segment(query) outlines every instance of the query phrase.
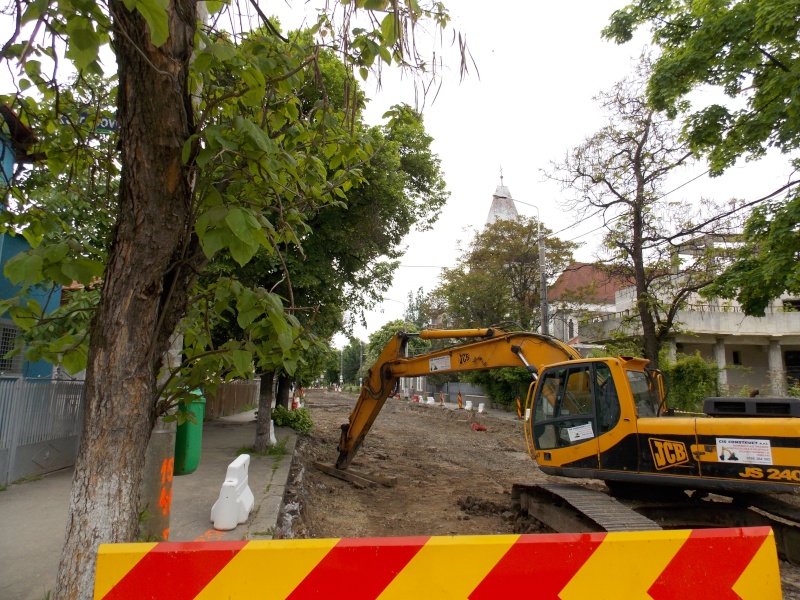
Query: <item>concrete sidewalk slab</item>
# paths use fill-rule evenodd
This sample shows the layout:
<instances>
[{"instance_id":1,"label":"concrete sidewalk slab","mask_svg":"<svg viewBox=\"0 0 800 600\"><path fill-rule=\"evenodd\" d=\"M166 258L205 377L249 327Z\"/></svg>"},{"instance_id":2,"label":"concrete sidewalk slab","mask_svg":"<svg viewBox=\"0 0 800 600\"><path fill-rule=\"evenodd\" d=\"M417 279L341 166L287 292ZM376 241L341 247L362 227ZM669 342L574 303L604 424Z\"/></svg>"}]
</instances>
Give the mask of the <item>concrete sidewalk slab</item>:
<instances>
[{"instance_id":1,"label":"concrete sidewalk slab","mask_svg":"<svg viewBox=\"0 0 800 600\"><path fill-rule=\"evenodd\" d=\"M211 507L218 497L229 464L236 459L238 449L252 445L255 438L254 412L245 413L204 423L200 464L193 474L174 477L170 524L170 541L270 539L276 528L291 465L297 434L289 428L276 428L275 433L283 452L272 455L259 456L251 455L249 484L255 498L254 508L247 522L228 532L218 532L213 529L210 517ZM42 600L53 589L67 522L69 498L73 469L67 469L36 480L15 484L0 494L0 598L12 600Z\"/></svg>"}]
</instances>

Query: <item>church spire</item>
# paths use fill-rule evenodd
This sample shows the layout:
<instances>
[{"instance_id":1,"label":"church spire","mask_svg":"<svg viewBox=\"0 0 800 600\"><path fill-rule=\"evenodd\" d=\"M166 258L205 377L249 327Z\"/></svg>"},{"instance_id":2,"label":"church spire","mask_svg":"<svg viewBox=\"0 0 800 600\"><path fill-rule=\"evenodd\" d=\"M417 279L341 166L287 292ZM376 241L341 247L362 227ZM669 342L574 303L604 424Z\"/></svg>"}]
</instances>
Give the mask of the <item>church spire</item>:
<instances>
[{"instance_id":1,"label":"church spire","mask_svg":"<svg viewBox=\"0 0 800 600\"><path fill-rule=\"evenodd\" d=\"M492 202L485 226L491 225L499 220L515 220L519 217L509 189L504 184L503 170L501 165L500 170L500 184L494 192Z\"/></svg>"}]
</instances>

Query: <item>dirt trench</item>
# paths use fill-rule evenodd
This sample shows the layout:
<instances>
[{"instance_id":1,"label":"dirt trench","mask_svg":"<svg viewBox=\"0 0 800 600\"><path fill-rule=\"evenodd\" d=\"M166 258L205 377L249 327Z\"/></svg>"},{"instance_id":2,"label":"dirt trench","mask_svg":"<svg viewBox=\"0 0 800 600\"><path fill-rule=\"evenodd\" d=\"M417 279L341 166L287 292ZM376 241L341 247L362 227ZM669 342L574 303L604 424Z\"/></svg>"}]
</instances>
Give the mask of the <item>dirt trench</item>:
<instances>
[{"instance_id":1,"label":"dirt trench","mask_svg":"<svg viewBox=\"0 0 800 600\"><path fill-rule=\"evenodd\" d=\"M346 422L355 402L354 395L310 389L305 402L314 422L314 432L299 439L295 453L278 536L286 538L319 538L538 533L544 530L539 523L515 512L509 492L513 483L558 480L542 473L527 453L522 422L503 416L477 414L397 400L388 400L351 465L350 470L397 479L394 487L359 488L324 473L313 466L314 461L333 466L338 455L337 448L341 425ZM781 561L783 597L788 600L800 600L800 568ZM474 431L472 422L483 424L487 431ZM604 487L601 482L589 481L583 484L592 487Z\"/></svg>"}]
</instances>

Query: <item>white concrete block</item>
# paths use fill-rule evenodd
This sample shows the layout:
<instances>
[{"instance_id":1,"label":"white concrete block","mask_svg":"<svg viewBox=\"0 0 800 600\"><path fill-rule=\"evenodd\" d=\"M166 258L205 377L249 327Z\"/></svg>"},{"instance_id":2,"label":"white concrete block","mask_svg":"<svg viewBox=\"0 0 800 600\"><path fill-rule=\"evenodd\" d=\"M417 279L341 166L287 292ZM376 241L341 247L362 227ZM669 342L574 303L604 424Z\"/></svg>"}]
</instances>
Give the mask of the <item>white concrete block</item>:
<instances>
[{"instance_id":1,"label":"white concrete block","mask_svg":"<svg viewBox=\"0 0 800 600\"><path fill-rule=\"evenodd\" d=\"M248 485L248 473L250 461L250 455L242 454L228 466L225 480L222 485L219 498L211 508L211 519L215 530L233 530L238 524L245 523L254 505L254 496Z\"/></svg>"},{"instance_id":2,"label":"white concrete block","mask_svg":"<svg viewBox=\"0 0 800 600\"><path fill-rule=\"evenodd\" d=\"M436 404L435 403L434 397L430 396L428 396L427 399L427 404L432 405Z\"/></svg>"},{"instance_id":3,"label":"white concrete block","mask_svg":"<svg viewBox=\"0 0 800 600\"><path fill-rule=\"evenodd\" d=\"M472 410L473 402L468 400L465 404L465 408L467 411Z\"/></svg>"},{"instance_id":4,"label":"white concrete block","mask_svg":"<svg viewBox=\"0 0 800 600\"><path fill-rule=\"evenodd\" d=\"M484 413L485 411L485 404L483 403L479 403L478 408L478 412L480 413Z\"/></svg>"}]
</instances>

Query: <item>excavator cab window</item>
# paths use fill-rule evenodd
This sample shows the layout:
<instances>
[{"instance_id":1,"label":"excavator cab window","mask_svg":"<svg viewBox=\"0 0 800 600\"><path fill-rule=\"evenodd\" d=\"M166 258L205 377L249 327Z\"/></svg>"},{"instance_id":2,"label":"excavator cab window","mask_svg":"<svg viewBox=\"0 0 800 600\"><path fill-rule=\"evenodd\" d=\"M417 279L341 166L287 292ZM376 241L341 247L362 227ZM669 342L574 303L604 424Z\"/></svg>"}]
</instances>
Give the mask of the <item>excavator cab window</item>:
<instances>
[{"instance_id":1,"label":"excavator cab window","mask_svg":"<svg viewBox=\"0 0 800 600\"><path fill-rule=\"evenodd\" d=\"M534 408L534 435L537 449L549 449L576 444L595 437L596 431L592 399L594 381L591 365L559 367L546 371L540 380L537 388L539 392L536 398Z\"/></svg>"},{"instance_id":2,"label":"excavator cab window","mask_svg":"<svg viewBox=\"0 0 800 600\"><path fill-rule=\"evenodd\" d=\"M619 420L621 413L619 398L610 368L607 364L600 363L594 365L596 386L595 390L598 421L599 430L600 434L606 433L615 427Z\"/></svg>"},{"instance_id":3,"label":"excavator cab window","mask_svg":"<svg viewBox=\"0 0 800 600\"><path fill-rule=\"evenodd\" d=\"M646 373L639 371L626 370L628 378L639 418L646 417L653 417L657 416L659 405L659 401L655 397Z\"/></svg>"}]
</instances>

